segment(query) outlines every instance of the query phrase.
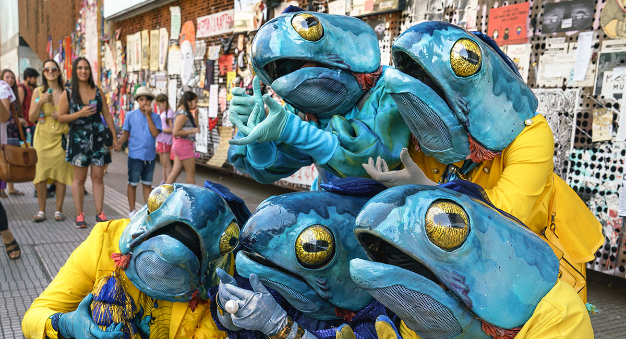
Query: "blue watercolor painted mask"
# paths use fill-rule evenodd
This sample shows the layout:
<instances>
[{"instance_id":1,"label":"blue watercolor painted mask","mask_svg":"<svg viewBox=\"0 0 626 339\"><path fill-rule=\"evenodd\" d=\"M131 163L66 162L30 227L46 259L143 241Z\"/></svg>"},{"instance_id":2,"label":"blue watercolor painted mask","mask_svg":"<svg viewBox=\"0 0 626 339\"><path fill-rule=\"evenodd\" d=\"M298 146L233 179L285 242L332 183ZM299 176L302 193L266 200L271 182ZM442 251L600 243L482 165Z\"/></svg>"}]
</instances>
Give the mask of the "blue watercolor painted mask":
<instances>
[{"instance_id":1,"label":"blue watercolor painted mask","mask_svg":"<svg viewBox=\"0 0 626 339\"><path fill-rule=\"evenodd\" d=\"M483 202L444 188L433 186L406 185L388 189L370 200L357 217L356 236L371 260L351 260L351 276L357 285L365 289L379 301L398 315L422 338L489 338L481 329L481 320L505 329L511 329L524 325L532 315L538 303L555 285L559 272L559 262L549 245L520 223L504 216Z\"/></svg>"},{"instance_id":2,"label":"blue watercolor painted mask","mask_svg":"<svg viewBox=\"0 0 626 339\"><path fill-rule=\"evenodd\" d=\"M214 191L194 185L176 184L159 186L152 191L147 205L142 208L129 223L121 236L119 244L122 255L131 254L129 265L125 272L129 279L139 290L156 299L177 302L187 302L194 292L199 289L200 295L206 299L208 289L220 282L213 273L217 267L228 269L230 254L238 245L239 229L236 219L225 200Z\"/></svg>"},{"instance_id":3,"label":"blue watercolor painted mask","mask_svg":"<svg viewBox=\"0 0 626 339\"><path fill-rule=\"evenodd\" d=\"M524 82L508 57L502 53L491 39L481 34L474 35L454 25L442 22L424 22L408 29L397 38L392 47L392 56L395 67L405 75L396 74L390 83L389 90L405 120L420 143L442 162L449 163L468 151L467 138L460 129L460 125L479 143L488 150L501 151L509 145L525 127L525 120L535 116L538 102L531 90ZM457 117L456 123L451 120L452 112ZM445 126L451 126L446 135ZM436 142L439 137L442 141Z\"/></svg>"},{"instance_id":4,"label":"blue watercolor painted mask","mask_svg":"<svg viewBox=\"0 0 626 339\"><path fill-rule=\"evenodd\" d=\"M336 308L354 311L359 311L374 300L365 290L358 288L350 278L349 271L349 260L357 258L365 259L366 255L359 245L353 233L355 218L368 198L341 195L322 191L292 193L273 197L264 201L244 226L241 235L242 248L236 256L237 270L243 277L255 272L263 284L281 294L294 307L301 311L308 317L320 320L329 320L338 319Z\"/></svg>"},{"instance_id":5,"label":"blue watercolor painted mask","mask_svg":"<svg viewBox=\"0 0 626 339\"><path fill-rule=\"evenodd\" d=\"M287 102L301 111L314 114L321 118L329 118L335 115L343 115L352 108L364 93L353 74L358 73L369 73L377 71L380 66L380 54L377 37L371 27L361 20L347 16L325 14L314 12L297 12L282 15L269 21L259 29L252 44L252 63L256 73L264 83L269 84L273 90Z\"/></svg>"}]
</instances>

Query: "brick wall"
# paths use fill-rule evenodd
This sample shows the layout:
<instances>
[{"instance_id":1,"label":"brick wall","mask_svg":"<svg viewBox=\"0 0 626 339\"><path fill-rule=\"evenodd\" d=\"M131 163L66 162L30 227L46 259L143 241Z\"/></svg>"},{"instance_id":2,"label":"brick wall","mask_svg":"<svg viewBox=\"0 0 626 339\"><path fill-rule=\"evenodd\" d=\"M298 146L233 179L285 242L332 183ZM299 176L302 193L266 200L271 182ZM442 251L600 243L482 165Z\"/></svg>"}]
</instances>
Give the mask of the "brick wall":
<instances>
[{"instance_id":1,"label":"brick wall","mask_svg":"<svg viewBox=\"0 0 626 339\"><path fill-rule=\"evenodd\" d=\"M45 1L39 0L19 0L19 30L21 35L31 48L39 57L42 61L48 59L46 51L48 35L52 36L53 49L58 48L60 40L68 36L75 31L76 23L83 0L49 0Z\"/></svg>"},{"instance_id":2,"label":"brick wall","mask_svg":"<svg viewBox=\"0 0 626 339\"><path fill-rule=\"evenodd\" d=\"M147 12L141 14L115 23L115 29L122 29L120 39L125 46L126 42L126 35L133 34L146 29L150 30L165 27L171 35L171 16L169 8L173 6L179 6L181 9L181 27L186 21L190 20L194 22L195 27L197 23L196 18L227 10L234 8L234 0L179 0ZM219 43L219 36L214 36L206 39L208 44L215 43Z\"/></svg>"}]
</instances>

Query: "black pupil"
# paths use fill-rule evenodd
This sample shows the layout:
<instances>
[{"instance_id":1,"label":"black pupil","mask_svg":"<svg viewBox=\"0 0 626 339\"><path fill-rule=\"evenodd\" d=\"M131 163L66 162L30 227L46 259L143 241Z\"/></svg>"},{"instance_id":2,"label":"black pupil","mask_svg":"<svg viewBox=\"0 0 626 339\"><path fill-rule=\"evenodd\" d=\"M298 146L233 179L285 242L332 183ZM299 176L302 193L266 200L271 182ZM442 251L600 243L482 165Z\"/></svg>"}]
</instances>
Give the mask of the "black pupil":
<instances>
[{"instance_id":1,"label":"black pupil","mask_svg":"<svg viewBox=\"0 0 626 339\"><path fill-rule=\"evenodd\" d=\"M301 27L304 29L309 29L319 24L318 20L316 18L312 17L307 17L302 21L301 22Z\"/></svg>"},{"instance_id":2,"label":"black pupil","mask_svg":"<svg viewBox=\"0 0 626 339\"><path fill-rule=\"evenodd\" d=\"M479 58L478 54L477 54L472 51L467 50L466 48L462 48L460 51L460 53L461 57L465 59L465 60L474 65L477 65L479 62Z\"/></svg>"},{"instance_id":3,"label":"black pupil","mask_svg":"<svg viewBox=\"0 0 626 339\"><path fill-rule=\"evenodd\" d=\"M322 252L326 251L329 249L330 245L328 241L322 240L315 240L317 241L304 243L303 246L304 251L311 253Z\"/></svg>"},{"instance_id":4,"label":"black pupil","mask_svg":"<svg viewBox=\"0 0 626 339\"><path fill-rule=\"evenodd\" d=\"M458 214L454 213L451 214L447 213L441 213L434 216L434 222L443 226L449 227L460 228L464 228L465 226L465 222L463 218Z\"/></svg>"},{"instance_id":5,"label":"black pupil","mask_svg":"<svg viewBox=\"0 0 626 339\"><path fill-rule=\"evenodd\" d=\"M238 244L238 238L236 237L231 237L229 240L229 246L234 247Z\"/></svg>"}]
</instances>

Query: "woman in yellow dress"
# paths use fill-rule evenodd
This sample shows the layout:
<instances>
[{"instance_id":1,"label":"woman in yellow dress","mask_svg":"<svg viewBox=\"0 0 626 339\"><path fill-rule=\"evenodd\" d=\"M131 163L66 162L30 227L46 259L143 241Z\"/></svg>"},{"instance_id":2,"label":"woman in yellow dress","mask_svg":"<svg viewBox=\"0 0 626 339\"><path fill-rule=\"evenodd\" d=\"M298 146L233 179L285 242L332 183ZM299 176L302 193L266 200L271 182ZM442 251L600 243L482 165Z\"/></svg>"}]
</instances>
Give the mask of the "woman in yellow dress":
<instances>
[{"instance_id":1,"label":"woman in yellow dress","mask_svg":"<svg viewBox=\"0 0 626 339\"><path fill-rule=\"evenodd\" d=\"M34 181L36 187L39 207L39 212L33 217L33 221L40 222L46 219L45 212L48 181L54 181L56 188L56 208L54 216L54 221L61 221L65 220L62 210L67 185L71 184L73 180L73 170L71 164L65 162L65 151L62 145L62 139L69 130L68 124L57 121L58 102L64 91L64 81L57 63L51 59L44 63L43 74L43 86L36 89L33 93L29 117L32 121L37 123L33 142L38 156L38 161L36 167L36 175Z\"/></svg>"}]
</instances>

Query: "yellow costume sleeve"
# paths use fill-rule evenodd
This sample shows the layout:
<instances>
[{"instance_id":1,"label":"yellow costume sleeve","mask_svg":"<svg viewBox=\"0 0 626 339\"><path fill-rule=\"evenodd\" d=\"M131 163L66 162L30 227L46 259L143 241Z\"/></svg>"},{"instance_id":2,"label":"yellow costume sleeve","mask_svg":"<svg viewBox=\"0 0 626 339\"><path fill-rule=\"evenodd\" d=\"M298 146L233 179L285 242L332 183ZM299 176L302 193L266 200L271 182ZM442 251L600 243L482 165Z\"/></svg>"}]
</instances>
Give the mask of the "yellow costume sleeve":
<instances>
[{"instance_id":1,"label":"yellow costume sleeve","mask_svg":"<svg viewBox=\"0 0 626 339\"><path fill-rule=\"evenodd\" d=\"M594 335L591 324L590 318L585 306L571 286L559 280L553 289L541 300L532 316L522 328L514 339L593 339Z\"/></svg>"},{"instance_id":2,"label":"yellow costume sleeve","mask_svg":"<svg viewBox=\"0 0 626 339\"><path fill-rule=\"evenodd\" d=\"M552 175L553 170L554 141L552 132L544 116L538 115L532 119L533 123L525 128L511 144L503 151L502 158L504 168L499 179L491 188L485 190L492 203L497 207L515 216L527 225L532 216L531 212L537 200L544 191L548 177ZM491 185L483 185L484 188Z\"/></svg>"},{"instance_id":3,"label":"yellow costume sleeve","mask_svg":"<svg viewBox=\"0 0 626 339\"><path fill-rule=\"evenodd\" d=\"M118 239L122 231L128 222L127 218L110 222L96 224L89 236L80 246L76 248L54 279L34 302L24 316L22 323L22 331L26 338L33 338L40 339L44 338L45 325L51 315L59 312L64 313L74 311L78 305L92 290L96 279L102 273L99 266L103 250L103 246L116 245L114 239ZM115 232L107 232L110 227ZM111 259L111 269L114 267Z\"/></svg>"}]
</instances>

